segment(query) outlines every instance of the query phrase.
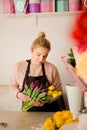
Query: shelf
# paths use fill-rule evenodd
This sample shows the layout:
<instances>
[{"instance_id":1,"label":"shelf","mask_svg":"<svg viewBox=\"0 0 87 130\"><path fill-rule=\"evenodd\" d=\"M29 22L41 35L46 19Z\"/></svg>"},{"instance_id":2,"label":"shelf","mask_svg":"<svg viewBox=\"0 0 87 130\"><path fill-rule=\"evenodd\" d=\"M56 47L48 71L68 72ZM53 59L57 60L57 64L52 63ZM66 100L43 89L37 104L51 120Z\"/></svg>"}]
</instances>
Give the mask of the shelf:
<instances>
[{"instance_id":1,"label":"shelf","mask_svg":"<svg viewBox=\"0 0 87 130\"><path fill-rule=\"evenodd\" d=\"M44 17L48 16L46 17L51 16L51 17L54 16L67 16L78 15L83 11L75 11L73 12L50 12L40 13L36 13L22 14L0 14L0 16L10 17L15 18L26 18L34 16L37 17L37 16L40 17L46 16Z\"/></svg>"}]
</instances>

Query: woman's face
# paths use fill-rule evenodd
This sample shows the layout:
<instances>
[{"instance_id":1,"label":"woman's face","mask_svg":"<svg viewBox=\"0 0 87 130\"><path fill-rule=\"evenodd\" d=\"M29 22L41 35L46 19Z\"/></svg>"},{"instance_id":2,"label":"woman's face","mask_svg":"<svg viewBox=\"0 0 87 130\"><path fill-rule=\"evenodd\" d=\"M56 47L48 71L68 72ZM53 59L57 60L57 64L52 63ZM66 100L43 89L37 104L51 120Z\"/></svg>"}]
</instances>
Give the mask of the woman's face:
<instances>
[{"instance_id":1,"label":"woman's face","mask_svg":"<svg viewBox=\"0 0 87 130\"><path fill-rule=\"evenodd\" d=\"M46 48L42 47L38 47L32 50L32 62L35 64L41 64L45 62L49 52L50 51Z\"/></svg>"}]
</instances>

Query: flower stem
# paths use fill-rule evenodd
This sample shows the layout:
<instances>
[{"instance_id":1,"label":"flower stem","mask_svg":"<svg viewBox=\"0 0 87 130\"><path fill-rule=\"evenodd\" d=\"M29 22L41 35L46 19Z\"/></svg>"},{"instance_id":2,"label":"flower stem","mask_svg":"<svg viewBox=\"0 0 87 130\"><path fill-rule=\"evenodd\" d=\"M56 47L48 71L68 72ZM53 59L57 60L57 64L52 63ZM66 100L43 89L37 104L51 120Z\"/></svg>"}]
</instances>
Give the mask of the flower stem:
<instances>
[{"instance_id":1,"label":"flower stem","mask_svg":"<svg viewBox=\"0 0 87 130\"><path fill-rule=\"evenodd\" d=\"M31 102L26 102L28 103L25 102L22 109L24 110L22 111L26 111L30 109L34 106L33 103L33 101L29 101Z\"/></svg>"}]
</instances>

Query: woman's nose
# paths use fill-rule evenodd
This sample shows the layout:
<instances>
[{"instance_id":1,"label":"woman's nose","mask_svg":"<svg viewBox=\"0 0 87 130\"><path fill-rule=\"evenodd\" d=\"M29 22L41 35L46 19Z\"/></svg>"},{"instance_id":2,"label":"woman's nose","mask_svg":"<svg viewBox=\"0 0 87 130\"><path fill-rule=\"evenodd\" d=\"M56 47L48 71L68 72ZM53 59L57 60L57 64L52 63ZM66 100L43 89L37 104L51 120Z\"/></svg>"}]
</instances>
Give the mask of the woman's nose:
<instances>
[{"instance_id":1,"label":"woman's nose","mask_svg":"<svg viewBox=\"0 0 87 130\"><path fill-rule=\"evenodd\" d=\"M43 61L43 57L41 55L40 60L41 61Z\"/></svg>"}]
</instances>

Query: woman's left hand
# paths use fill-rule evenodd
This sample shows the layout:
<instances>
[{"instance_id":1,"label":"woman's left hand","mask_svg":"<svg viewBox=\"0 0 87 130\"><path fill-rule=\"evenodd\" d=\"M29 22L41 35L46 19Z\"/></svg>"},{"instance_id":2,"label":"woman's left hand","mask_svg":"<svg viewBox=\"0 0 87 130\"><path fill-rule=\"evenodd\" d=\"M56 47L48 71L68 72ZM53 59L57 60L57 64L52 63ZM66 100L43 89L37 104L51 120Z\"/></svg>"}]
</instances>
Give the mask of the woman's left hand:
<instances>
[{"instance_id":1,"label":"woman's left hand","mask_svg":"<svg viewBox=\"0 0 87 130\"><path fill-rule=\"evenodd\" d=\"M43 106L44 104L38 101L34 101L34 106Z\"/></svg>"}]
</instances>

